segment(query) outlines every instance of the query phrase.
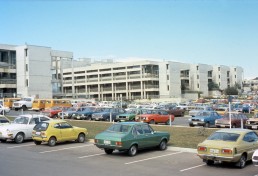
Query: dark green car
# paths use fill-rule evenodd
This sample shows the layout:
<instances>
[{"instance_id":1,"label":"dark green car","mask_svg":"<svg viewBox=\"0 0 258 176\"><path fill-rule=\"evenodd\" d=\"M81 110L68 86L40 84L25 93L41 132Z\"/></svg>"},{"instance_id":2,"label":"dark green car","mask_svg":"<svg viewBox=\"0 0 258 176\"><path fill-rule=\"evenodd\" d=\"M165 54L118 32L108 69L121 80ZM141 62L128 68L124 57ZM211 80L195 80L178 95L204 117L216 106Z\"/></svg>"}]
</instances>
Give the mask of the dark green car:
<instances>
[{"instance_id":1,"label":"dark green car","mask_svg":"<svg viewBox=\"0 0 258 176\"><path fill-rule=\"evenodd\" d=\"M135 121L135 116L141 113L141 109L131 109L129 110L125 113L117 115L116 117L116 121L120 122L129 121Z\"/></svg>"},{"instance_id":2,"label":"dark green car","mask_svg":"<svg viewBox=\"0 0 258 176\"><path fill-rule=\"evenodd\" d=\"M162 132L154 131L149 124L145 123L137 122L123 122L119 123L116 123L111 126L105 131L100 133L95 136L95 144L98 148L103 149L105 150L106 154L112 154L114 150L123 151L127 151L129 156L134 156L136 155L138 150L153 147L157 147L161 150L166 150L167 146L167 142L168 142L170 138L170 134L167 132Z\"/></svg>"}]
</instances>

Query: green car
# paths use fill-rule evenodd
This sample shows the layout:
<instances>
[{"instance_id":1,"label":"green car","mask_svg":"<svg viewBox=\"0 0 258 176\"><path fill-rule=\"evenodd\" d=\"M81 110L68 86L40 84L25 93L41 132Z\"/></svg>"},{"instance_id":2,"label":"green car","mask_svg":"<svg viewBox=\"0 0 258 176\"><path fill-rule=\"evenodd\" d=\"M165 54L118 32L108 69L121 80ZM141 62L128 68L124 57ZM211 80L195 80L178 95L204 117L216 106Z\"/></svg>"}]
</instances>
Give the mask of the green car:
<instances>
[{"instance_id":1,"label":"green car","mask_svg":"<svg viewBox=\"0 0 258 176\"><path fill-rule=\"evenodd\" d=\"M141 109L131 109L126 112L127 113L120 114L116 116L116 121L120 122L127 121L135 121L135 116L141 113Z\"/></svg>"},{"instance_id":2,"label":"green car","mask_svg":"<svg viewBox=\"0 0 258 176\"><path fill-rule=\"evenodd\" d=\"M167 142L168 142L170 138L170 134L167 132L162 132L154 131L149 124L140 122L123 122L119 123L116 123L111 126L105 131L100 133L95 136L95 141L94 141L96 146L101 149L104 149L106 154L112 154L114 150L123 151L127 151L129 156L134 156L137 154L138 150L153 147L157 147L161 150L166 150L167 146Z\"/></svg>"}]
</instances>

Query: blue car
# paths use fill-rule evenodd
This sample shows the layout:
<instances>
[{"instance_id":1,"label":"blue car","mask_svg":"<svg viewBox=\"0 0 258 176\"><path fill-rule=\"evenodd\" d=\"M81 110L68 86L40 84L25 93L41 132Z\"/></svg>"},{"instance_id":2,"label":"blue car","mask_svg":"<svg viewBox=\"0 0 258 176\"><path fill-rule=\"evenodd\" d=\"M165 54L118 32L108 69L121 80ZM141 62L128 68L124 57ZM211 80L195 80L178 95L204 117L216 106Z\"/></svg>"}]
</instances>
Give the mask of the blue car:
<instances>
[{"instance_id":1,"label":"blue car","mask_svg":"<svg viewBox=\"0 0 258 176\"><path fill-rule=\"evenodd\" d=\"M83 120L92 120L92 114L97 113L99 113L103 111L105 109L103 108L97 107L93 106L95 107L87 107L82 110L83 111L77 112L73 112L72 115L72 119Z\"/></svg>"},{"instance_id":2,"label":"blue car","mask_svg":"<svg viewBox=\"0 0 258 176\"><path fill-rule=\"evenodd\" d=\"M190 127L199 126L210 127L211 125L215 125L215 120L218 119L222 118L221 114L220 116L216 111L200 111L200 112L196 114L196 116L191 118L190 120L189 118L189 125Z\"/></svg>"}]
</instances>

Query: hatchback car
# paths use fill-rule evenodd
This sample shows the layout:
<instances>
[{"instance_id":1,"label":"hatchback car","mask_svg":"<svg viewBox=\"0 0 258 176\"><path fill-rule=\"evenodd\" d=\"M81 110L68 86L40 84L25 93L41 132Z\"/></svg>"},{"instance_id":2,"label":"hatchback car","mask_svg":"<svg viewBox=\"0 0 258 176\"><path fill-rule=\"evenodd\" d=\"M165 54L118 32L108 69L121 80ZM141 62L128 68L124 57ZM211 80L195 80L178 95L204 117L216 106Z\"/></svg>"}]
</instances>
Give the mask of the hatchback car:
<instances>
[{"instance_id":1,"label":"hatchback car","mask_svg":"<svg viewBox=\"0 0 258 176\"><path fill-rule=\"evenodd\" d=\"M235 163L237 167L244 168L247 160L251 160L254 152L258 147L258 136L254 131L246 129L224 129L215 132L211 135L205 140L197 146L198 156L208 165L214 164L215 161L221 162L228 162Z\"/></svg>"},{"instance_id":2,"label":"hatchback car","mask_svg":"<svg viewBox=\"0 0 258 176\"><path fill-rule=\"evenodd\" d=\"M167 142L168 142L170 138L170 134L167 132L154 131L147 123L135 122L122 122L111 125L106 131L100 133L95 136L95 144L98 148L103 149L105 150L106 154L112 154L114 150L123 151L127 151L128 155L130 156L134 156L136 155L138 150L141 149L152 147L159 147L160 150L165 150L167 147Z\"/></svg>"},{"instance_id":3,"label":"hatchback car","mask_svg":"<svg viewBox=\"0 0 258 176\"><path fill-rule=\"evenodd\" d=\"M215 120L220 119L221 117L217 112L213 111L201 111L197 113L195 117L193 117L190 119L189 120L189 125L190 127L197 126L201 126L210 127L211 125L215 125Z\"/></svg>"},{"instance_id":4,"label":"hatchback car","mask_svg":"<svg viewBox=\"0 0 258 176\"><path fill-rule=\"evenodd\" d=\"M32 132L32 140L33 138L35 145L39 145L43 142L48 142L49 147L50 146L55 146L57 142L72 141L74 140L80 143L84 143L87 133L87 129L85 128L76 127L71 125L67 122L63 120L54 120L52 121L41 122L35 126Z\"/></svg>"}]
</instances>

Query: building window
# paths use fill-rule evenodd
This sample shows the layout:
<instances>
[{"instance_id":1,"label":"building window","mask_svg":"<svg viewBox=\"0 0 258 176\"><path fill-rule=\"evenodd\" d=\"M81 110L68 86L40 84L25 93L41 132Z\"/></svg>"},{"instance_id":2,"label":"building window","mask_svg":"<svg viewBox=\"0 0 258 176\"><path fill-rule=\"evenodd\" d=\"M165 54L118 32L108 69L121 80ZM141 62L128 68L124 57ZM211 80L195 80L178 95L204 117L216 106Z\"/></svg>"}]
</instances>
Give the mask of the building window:
<instances>
[{"instance_id":1,"label":"building window","mask_svg":"<svg viewBox=\"0 0 258 176\"><path fill-rule=\"evenodd\" d=\"M27 47L24 51L25 53L25 57L29 56L28 55L28 50Z\"/></svg>"},{"instance_id":2,"label":"building window","mask_svg":"<svg viewBox=\"0 0 258 176\"><path fill-rule=\"evenodd\" d=\"M169 64L166 64L166 68L168 71L169 67Z\"/></svg>"},{"instance_id":3,"label":"building window","mask_svg":"<svg viewBox=\"0 0 258 176\"><path fill-rule=\"evenodd\" d=\"M28 64L26 64L26 73L28 70Z\"/></svg>"},{"instance_id":4,"label":"building window","mask_svg":"<svg viewBox=\"0 0 258 176\"><path fill-rule=\"evenodd\" d=\"M29 87L29 82L27 78L26 81L26 87Z\"/></svg>"},{"instance_id":5,"label":"building window","mask_svg":"<svg viewBox=\"0 0 258 176\"><path fill-rule=\"evenodd\" d=\"M199 66L196 66L196 70L199 70Z\"/></svg>"},{"instance_id":6,"label":"building window","mask_svg":"<svg viewBox=\"0 0 258 176\"><path fill-rule=\"evenodd\" d=\"M167 75L167 80L169 80L169 75Z\"/></svg>"},{"instance_id":7,"label":"building window","mask_svg":"<svg viewBox=\"0 0 258 176\"><path fill-rule=\"evenodd\" d=\"M168 84L167 89L169 92L169 86Z\"/></svg>"},{"instance_id":8,"label":"building window","mask_svg":"<svg viewBox=\"0 0 258 176\"><path fill-rule=\"evenodd\" d=\"M199 88L199 82L197 85L197 88Z\"/></svg>"},{"instance_id":9,"label":"building window","mask_svg":"<svg viewBox=\"0 0 258 176\"><path fill-rule=\"evenodd\" d=\"M197 79L199 79L199 75L197 75Z\"/></svg>"},{"instance_id":10,"label":"building window","mask_svg":"<svg viewBox=\"0 0 258 176\"><path fill-rule=\"evenodd\" d=\"M236 74L235 77L236 79Z\"/></svg>"},{"instance_id":11,"label":"building window","mask_svg":"<svg viewBox=\"0 0 258 176\"><path fill-rule=\"evenodd\" d=\"M220 67L218 67L218 71L220 71Z\"/></svg>"},{"instance_id":12,"label":"building window","mask_svg":"<svg viewBox=\"0 0 258 176\"><path fill-rule=\"evenodd\" d=\"M220 76L219 74L219 78L220 80Z\"/></svg>"}]
</instances>

